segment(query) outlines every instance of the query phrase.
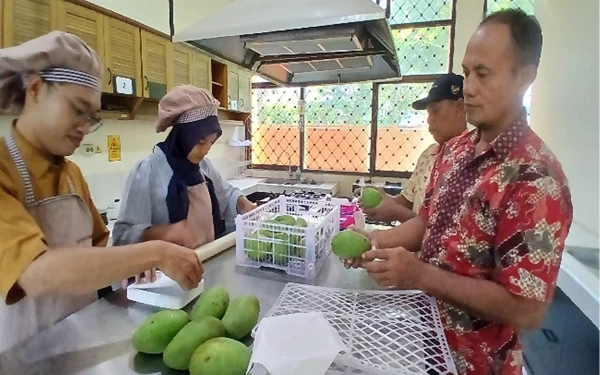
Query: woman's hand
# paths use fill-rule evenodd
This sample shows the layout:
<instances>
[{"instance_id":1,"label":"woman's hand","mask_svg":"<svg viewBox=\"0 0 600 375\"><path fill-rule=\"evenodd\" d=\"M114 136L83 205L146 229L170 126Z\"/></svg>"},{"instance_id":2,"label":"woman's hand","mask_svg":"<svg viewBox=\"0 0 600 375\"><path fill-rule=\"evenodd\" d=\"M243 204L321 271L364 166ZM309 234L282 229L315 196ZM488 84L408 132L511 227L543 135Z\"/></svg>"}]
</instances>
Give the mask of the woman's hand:
<instances>
[{"instance_id":1,"label":"woman's hand","mask_svg":"<svg viewBox=\"0 0 600 375\"><path fill-rule=\"evenodd\" d=\"M243 214L248 212L258 207L257 206L257 205L248 200L245 196L241 195L238 199L237 204L237 209L238 213Z\"/></svg>"},{"instance_id":2,"label":"woman's hand","mask_svg":"<svg viewBox=\"0 0 600 375\"><path fill-rule=\"evenodd\" d=\"M139 275L135 275L135 279L134 283L136 284L149 283L156 281L156 268L154 268L144 272L143 274ZM129 284L129 279L124 279L126 280L123 280L121 285L123 289L126 289Z\"/></svg>"}]
</instances>

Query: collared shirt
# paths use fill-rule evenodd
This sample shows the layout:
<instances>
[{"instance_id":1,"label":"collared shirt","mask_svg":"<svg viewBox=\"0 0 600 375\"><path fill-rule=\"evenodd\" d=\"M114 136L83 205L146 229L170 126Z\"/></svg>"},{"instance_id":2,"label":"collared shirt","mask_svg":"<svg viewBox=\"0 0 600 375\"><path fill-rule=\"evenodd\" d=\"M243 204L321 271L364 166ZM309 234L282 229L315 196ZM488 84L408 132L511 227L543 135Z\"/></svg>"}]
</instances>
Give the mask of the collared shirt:
<instances>
[{"instance_id":1,"label":"collared shirt","mask_svg":"<svg viewBox=\"0 0 600 375\"><path fill-rule=\"evenodd\" d=\"M436 143L435 143L426 148L418 158L414 171L402 190L401 195L409 201L413 203L412 211L418 213L421 207L423 201L433 165L440 146Z\"/></svg>"},{"instance_id":2,"label":"collared shirt","mask_svg":"<svg viewBox=\"0 0 600 375\"><path fill-rule=\"evenodd\" d=\"M47 249L44 236L40 228L25 207L25 192L22 179L8 151L3 136L0 140L0 200L2 209L0 211L0 276L0 294L5 301L8 293L16 283L21 275L32 262ZM88 186L80 170L76 164L65 159L54 160L41 153L13 127L11 131L23 159L29 171L33 187L35 199L39 200L59 195L65 195L70 193L68 178L70 177L75 191L87 205L93 218L93 232L92 241L94 245L104 243L107 239L109 233L92 201ZM6 303L14 303L18 300L11 300Z\"/></svg>"},{"instance_id":3,"label":"collared shirt","mask_svg":"<svg viewBox=\"0 0 600 375\"><path fill-rule=\"evenodd\" d=\"M523 117L499 136L479 155L474 152L479 136L476 130L451 141L438 155L424 203L420 213L427 223L420 256L422 260L459 275L493 281L515 295L540 301L549 301L553 296L566 237L572 221L572 204L566 178L557 159L526 123L527 118ZM484 320L442 301L438 301L447 339L460 375L520 375L523 362L519 332L509 325Z\"/></svg>"}]
</instances>

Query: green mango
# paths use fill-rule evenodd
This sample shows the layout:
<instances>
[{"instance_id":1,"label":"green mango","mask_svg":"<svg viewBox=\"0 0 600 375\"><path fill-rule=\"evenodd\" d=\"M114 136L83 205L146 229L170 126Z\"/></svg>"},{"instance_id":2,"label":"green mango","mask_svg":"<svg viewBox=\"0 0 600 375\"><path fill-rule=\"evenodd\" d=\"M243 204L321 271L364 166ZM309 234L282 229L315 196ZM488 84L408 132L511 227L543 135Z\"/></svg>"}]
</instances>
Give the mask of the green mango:
<instances>
[{"instance_id":1,"label":"green mango","mask_svg":"<svg viewBox=\"0 0 600 375\"><path fill-rule=\"evenodd\" d=\"M371 244L369 239L361 234L351 230L345 230L336 234L332 239L332 252L340 258L343 259L349 259L358 257L367 251L371 249Z\"/></svg>"},{"instance_id":2,"label":"green mango","mask_svg":"<svg viewBox=\"0 0 600 375\"><path fill-rule=\"evenodd\" d=\"M274 263L278 265L285 266L289 262L290 252L290 242L289 237L287 233L276 233L275 236L276 239L283 242L274 243L273 248L273 259Z\"/></svg>"},{"instance_id":3,"label":"green mango","mask_svg":"<svg viewBox=\"0 0 600 375\"><path fill-rule=\"evenodd\" d=\"M379 191L372 187L364 187L361 194L363 207L368 208L374 208L378 206L382 201L382 197Z\"/></svg>"},{"instance_id":4,"label":"green mango","mask_svg":"<svg viewBox=\"0 0 600 375\"><path fill-rule=\"evenodd\" d=\"M229 294L225 288L217 286L213 286L202 293L194 305L189 317L193 320L206 316L212 316L221 319L224 315L228 307L229 301L230 299Z\"/></svg>"},{"instance_id":5,"label":"green mango","mask_svg":"<svg viewBox=\"0 0 600 375\"><path fill-rule=\"evenodd\" d=\"M298 218L295 225L301 227L306 227L308 226L308 222L303 218Z\"/></svg>"},{"instance_id":6,"label":"green mango","mask_svg":"<svg viewBox=\"0 0 600 375\"><path fill-rule=\"evenodd\" d=\"M191 359L189 369L191 375L245 375L250 362L252 353L250 349L240 342L234 340L229 338L220 337L208 340L199 346L194 352Z\"/></svg>"},{"instance_id":7,"label":"green mango","mask_svg":"<svg viewBox=\"0 0 600 375\"><path fill-rule=\"evenodd\" d=\"M132 338L132 345L136 351L148 354L161 354L176 335L189 321L188 314L182 310L162 310L147 318L134 332Z\"/></svg>"},{"instance_id":8,"label":"green mango","mask_svg":"<svg viewBox=\"0 0 600 375\"><path fill-rule=\"evenodd\" d=\"M238 340L247 336L258 322L260 310L260 305L256 296L248 294L237 297L231 301L225 315L222 319L222 321L227 331L228 337Z\"/></svg>"},{"instance_id":9,"label":"green mango","mask_svg":"<svg viewBox=\"0 0 600 375\"><path fill-rule=\"evenodd\" d=\"M163 354L163 360L165 365L170 368L178 370L188 370L193 353L203 343L213 338L226 336L226 329L220 320L213 316L203 316L196 320L193 320L181 329L173 339L167 346Z\"/></svg>"},{"instance_id":10,"label":"green mango","mask_svg":"<svg viewBox=\"0 0 600 375\"><path fill-rule=\"evenodd\" d=\"M264 237L271 238L273 238L274 233L275 232L269 229L263 228L259 230L259 234ZM281 224L280 222L274 219L270 219L270 220L265 221L265 223L277 224Z\"/></svg>"},{"instance_id":11,"label":"green mango","mask_svg":"<svg viewBox=\"0 0 600 375\"><path fill-rule=\"evenodd\" d=\"M263 261L267 260L269 256L272 252L272 243L268 242L267 238L260 236L260 233L257 231L251 234L249 239L245 239L245 251L248 257L253 260L258 261Z\"/></svg>"},{"instance_id":12,"label":"green mango","mask_svg":"<svg viewBox=\"0 0 600 375\"><path fill-rule=\"evenodd\" d=\"M280 215L275 218L276 222L277 220L280 224L291 225L295 225L296 223L296 219L294 216L288 215Z\"/></svg>"}]
</instances>

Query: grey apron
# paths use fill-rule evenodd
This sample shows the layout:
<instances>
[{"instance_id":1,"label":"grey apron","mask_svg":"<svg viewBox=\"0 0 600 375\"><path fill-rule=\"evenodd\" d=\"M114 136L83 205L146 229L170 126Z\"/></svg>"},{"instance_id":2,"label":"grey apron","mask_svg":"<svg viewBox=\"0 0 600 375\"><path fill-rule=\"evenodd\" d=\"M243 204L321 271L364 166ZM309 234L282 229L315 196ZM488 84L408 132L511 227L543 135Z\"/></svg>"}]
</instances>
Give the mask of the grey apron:
<instances>
[{"instance_id":1,"label":"grey apron","mask_svg":"<svg viewBox=\"0 0 600 375\"><path fill-rule=\"evenodd\" d=\"M50 197L36 202L30 176L12 135L8 135L5 139L10 155L18 170L25 188L25 207L35 220L41 229L47 242L48 251L62 247L74 246L83 247L92 247L93 221L89 209L82 199L75 193L70 177L69 179L70 193L66 195ZM35 299L26 297L14 305L7 306L4 301L0 302L0 353L30 337L42 329L56 322L81 309L97 299L97 294L95 290L87 294L75 296L48 296Z\"/></svg>"}]
</instances>

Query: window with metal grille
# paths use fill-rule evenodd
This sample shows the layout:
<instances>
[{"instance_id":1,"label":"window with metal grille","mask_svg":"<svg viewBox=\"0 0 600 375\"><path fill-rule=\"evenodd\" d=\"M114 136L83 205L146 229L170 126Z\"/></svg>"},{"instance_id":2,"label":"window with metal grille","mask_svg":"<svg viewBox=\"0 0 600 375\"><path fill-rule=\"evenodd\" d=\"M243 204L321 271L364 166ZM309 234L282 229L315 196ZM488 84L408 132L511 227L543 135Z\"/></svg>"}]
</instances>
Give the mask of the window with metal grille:
<instances>
[{"instance_id":1,"label":"window with metal grille","mask_svg":"<svg viewBox=\"0 0 600 375\"><path fill-rule=\"evenodd\" d=\"M368 173L374 175L404 176L411 173L421 152L434 142L426 128L426 111L414 111L411 106L412 102L426 95L433 81L440 75L452 71L452 51L455 17L454 7L456 0L373 0L384 8L389 19L397 52L403 81L379 83L363 83L300 88L257 88L253 89L253 141L252 160L256 168L283 169L301 164L303 170L354 173ZM303 118L299 106L301 102L305 105Z\"/></svg>"}]
</instances>

